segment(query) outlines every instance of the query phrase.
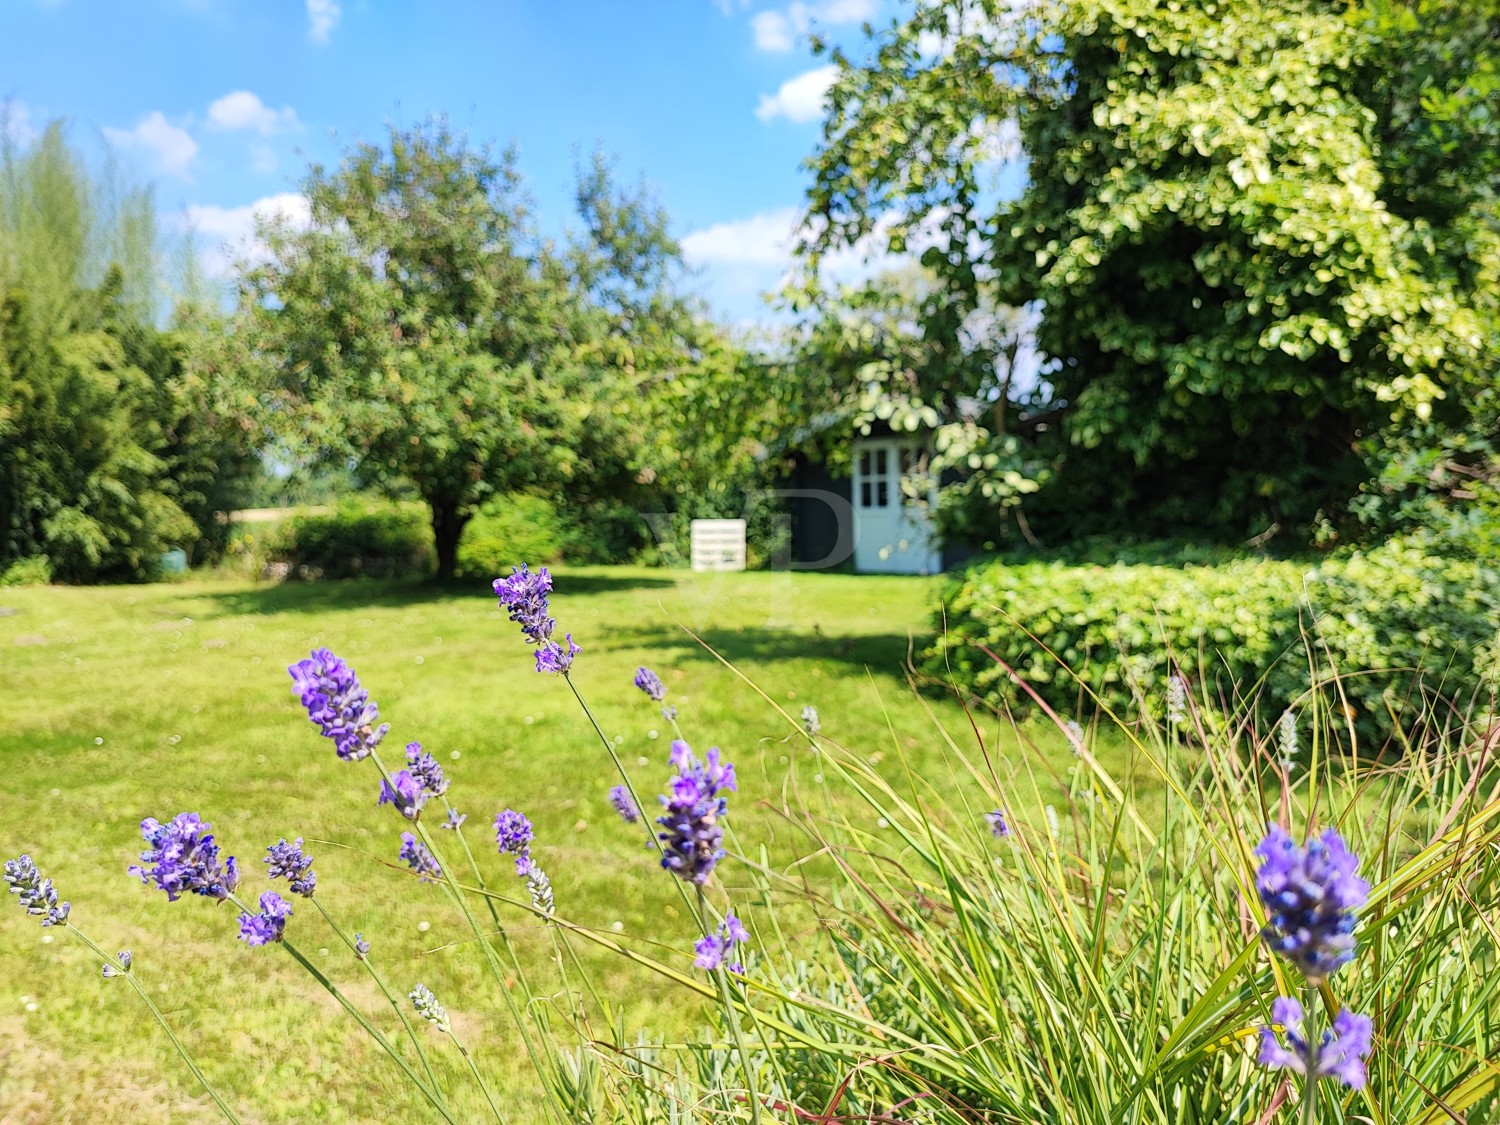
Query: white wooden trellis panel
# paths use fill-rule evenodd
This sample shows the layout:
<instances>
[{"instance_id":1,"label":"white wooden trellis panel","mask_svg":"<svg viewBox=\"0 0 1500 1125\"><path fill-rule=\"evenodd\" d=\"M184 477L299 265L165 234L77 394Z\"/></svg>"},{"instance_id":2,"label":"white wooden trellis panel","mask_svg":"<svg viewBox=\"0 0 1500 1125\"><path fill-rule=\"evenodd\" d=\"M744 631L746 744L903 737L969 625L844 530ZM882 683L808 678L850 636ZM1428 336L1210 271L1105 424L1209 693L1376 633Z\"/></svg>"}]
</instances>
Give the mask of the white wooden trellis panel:
<instances>
[{"instance_id":1,"label":"white wooden trellis panel","mask_svg":"<svg viewBox=\"0 0 1500 1125\"><path fill-rule=\"evenodd\" d=\"M691 522L690 538L691 546L691 568L695 571L742 571L746 569L746 521L742 519L696 519Z\"/></svg>"}]
</instances>

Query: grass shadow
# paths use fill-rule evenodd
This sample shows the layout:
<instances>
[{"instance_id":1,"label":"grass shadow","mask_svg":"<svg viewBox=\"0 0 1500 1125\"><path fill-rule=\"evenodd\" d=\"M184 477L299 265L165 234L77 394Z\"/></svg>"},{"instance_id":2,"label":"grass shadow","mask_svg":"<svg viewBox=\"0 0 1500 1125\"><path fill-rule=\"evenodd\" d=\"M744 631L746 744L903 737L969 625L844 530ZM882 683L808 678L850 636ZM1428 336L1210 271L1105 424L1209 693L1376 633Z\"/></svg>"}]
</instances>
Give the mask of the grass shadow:
<instances>
[{"instance_id":1,"label":"grass shadow","mask_svg":"<svg viewBox=\"0 0 1500 1125\"><path fill-rule=\"evenodd\" d=\"M696 656L714 663L714 652L736 667L793 661L830 661L904 682L909 659L913 659L925 642L922 638L893 633L833 634L744 626L708 629L698 633L701 643L686 631L674 628L667 630L634 627L616 628L611 635L611 645L648 647L664 654L663 660L687 661Z\"/></svg>"},{"instance_id":2,"label":"grass shadow","mask_svg":"<svg viewBox=\"0 0 1500 1125\"><path fill-rule=\"evenodd\" d=\"M267 615L335 611L346 611L356 606L395 608L493 598L490 581L482 579L375 579L355 578L312 582L288 582L232 591L205 591L197 596L220 607L226 615ZM569 575L569 593L600 594L671 585L670 579L637 574L615 575Z\"/></svg>"}]
</instances>

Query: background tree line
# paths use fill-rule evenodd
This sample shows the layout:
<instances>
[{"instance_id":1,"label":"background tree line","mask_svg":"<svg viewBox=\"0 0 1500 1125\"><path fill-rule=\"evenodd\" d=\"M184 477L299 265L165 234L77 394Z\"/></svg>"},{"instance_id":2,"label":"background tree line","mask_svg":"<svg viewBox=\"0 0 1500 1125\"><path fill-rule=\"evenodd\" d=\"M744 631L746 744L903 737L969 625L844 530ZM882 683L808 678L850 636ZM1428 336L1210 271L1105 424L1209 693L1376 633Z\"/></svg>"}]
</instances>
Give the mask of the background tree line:
<instances>
[{"instance_id":1,"label":"background tree line","mask_svg":"<svg viewBox=\"0 0 1500 1125\"><path fill-rule=\"evenodd\" d=\"M567 522L628 510L615 535L623 554L646 543L650 532L637 511L703 510L742 493L750 459L716 463L694 456L688 440L701 421L691 388L711 372L744 368L744 355L686 291L680 250L649 190L617 184L606 159L596 156L578 170L576 227L560 245L539 235L514 153L474 145L438 119L350 149L336 167L312 166L302 184L312 216L306 225L267 221L257 232L266 253L238 265L235 306L169 288L151 194L93 172L56 123L30 146L5 148L0 230L0 567L33 558L67 581L150 578L167 548L184 547L198 562L214 560L227 535L225 512L285 492L285 471L374 493L417 497L429 508L439 578L452 577L462 531L487 499L528 491L546 493Z\"/></svg>"},{"instance_id":2,"label":"background tree line","mask_svg":"<svg viewBox=\"0 0 1500 1125\"><path fill-rule=\"evenodd\" d=\"M529 491L550 497L566 522L616 523L621 554L650 540L638 513L732 516L800 456L846 468L849 435L877 422L933 435L926 471L945 475L936 515L945 536L986 548L1108 537L1172 537L1298 552L1425 528L1460 545L1492 536L1500 513L1500 63L1500 0L1228 0L1164 7L1149 0L922 0L838 64L821 145L811 159L805 281L782 295L793 319L773 343L750 347L713 321L695 296L668 218L644 186L622 185L601 156L578 169L575 225L560 241L541 236L514 152L474 144L438 119L349 148L335 166L312 165L302 185L311 220L262 224L263 258L239 263L234 309L168 287L150 193L92 173L54 125L24 150L6 144L0 186L0 565L39 556L68 581L147 576L169 545L210 560L227 534L219 514L264 491L266 466L293 467L368 490L421 499L429 512L439 577L452 576L465 526L490 499ZM904 269L836 290L816 280L825 253L858 242L907 256ZM1018 155L1027 173L1018 194L996 189L997 167Z\"/></svg>"},{"instance_id":3,"label":"background tree line","mask_svg":"<svg viewBox=\"0 0 1500 1125\"><path fill-rule=\"evenodd\" d=\"M193 298L190 282L165 319L168 261L150 190L123 186L114 175L94 173L67 143L60 124L53 124L23 150L8 139L0 147L0 571L17 559L33 559L67 582L144 577L154 572L164 550L178 546L201 558L220 547L228 530L215 513L234 508L254 459L244 414L227 393L221 370L232 347L214 310Z\"/></svg>"}]
</instances>

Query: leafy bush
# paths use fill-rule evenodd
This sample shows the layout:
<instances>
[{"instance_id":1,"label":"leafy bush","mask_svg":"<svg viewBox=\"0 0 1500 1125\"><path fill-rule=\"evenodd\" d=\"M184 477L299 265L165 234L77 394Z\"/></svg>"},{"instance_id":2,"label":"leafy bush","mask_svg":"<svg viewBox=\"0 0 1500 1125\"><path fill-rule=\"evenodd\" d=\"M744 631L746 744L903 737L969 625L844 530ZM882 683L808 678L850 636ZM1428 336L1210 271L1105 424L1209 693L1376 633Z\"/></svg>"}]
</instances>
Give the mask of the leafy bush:
<instances>
[{"instance_id":1,"label":"leafy bush","mask_svg":"<svg viewBox=\"0 0 1500 1125\"><path fill-rule=\"evenodd\" d=\"M1496 633L1500 630L1500 575L1477 560L1435 557L1410 544L1396 543L1311 567L1297 562L1241 559L1210 566L1125 565L1076 566L1058 562L983 562L958 577L943 593L940 637L925 655L925 671L990 700L1023 704L1029 696L1016 687L1006 665L1052 707L1070 712L1089 696L1121 715L1132 710L1137 692L1156 707L1169 677L1178 671L1210 697L1232 701L1237 690L1257 691L1262 713L1276 715L1306 693L1313 679L1301 654L1306 635L1326 654L1334 674L1359 672L1340 678L1341 702L1365 738L1382 738L1412 724L1421 706L1466 700L1494 669Z\"/></svg>"},{"instance_id":2,"label":"leafy bush","mask_svg":"<svg viewBox=\"0 0 1500 1125\"><path fill-rule=\"evenodd\" d=\"M0 588L42 585L50 583L52 576L52 569L47 557L35 556L14 562L0 573Z\"/></svg>"},{"instance_id":3,"label":"leafy bush","mask_svg":"<svg viewBox=\"0 0 1500 1125\"><path fill-rule=\"evenodd\" d=\"M574 541L574 531L562 518L553 504L541 497L519 493L495 497L487 502L465 528L458 550L458 574L467 577L492 577L509 573L512 566L524 561L543 564L555 563L567 554Z\"/></svg>"},{"instance_id":4,"label":"leafy bush","mask_svg":"<svg viewBox=\"0 0 1500 1125\"><path fill-rule=\"evenodd\" d=\"M266 551L269 563L284 567L287 578L397 577L430 573L434 559L432 536L424 505L352 499L341 502L331 514L295 514L267 534Z\"/></svg>"},{"instance_id":5,"label":"leafy bush","mask_svg":"<svg viewBox=\"0 0 1500 1125\"><path fill-rule=\"evenodd\" d=\"M638 558L648 535L647 525L636 510L624 505L606 505L584 512L571 511L535 494L513 493L490 499L465 529L458 553L458 572L461 576L490 578L507 573L517 563L547 564L565 561L580 564L623 564Z\"/></svg>"}]
</instances>

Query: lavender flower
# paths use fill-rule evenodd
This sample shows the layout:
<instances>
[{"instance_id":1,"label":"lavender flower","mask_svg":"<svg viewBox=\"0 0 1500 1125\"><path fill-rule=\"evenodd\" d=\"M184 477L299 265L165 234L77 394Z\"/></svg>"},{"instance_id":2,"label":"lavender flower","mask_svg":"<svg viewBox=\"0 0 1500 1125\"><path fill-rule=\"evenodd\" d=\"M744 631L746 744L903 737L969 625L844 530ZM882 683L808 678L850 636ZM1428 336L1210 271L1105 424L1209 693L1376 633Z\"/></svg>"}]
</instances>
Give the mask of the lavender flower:
<instances>
[{"instance_id":1,"label":"lavender flower","mask_svg":"<svg viewBox=\"0 0 1500 1125\"><path fill-rule=\"evenodd\" d=\"M537 909L550 918L554 912L554 897L550 880L541 868L531 863L525 873L526 883L533 907Z\"/></svg>"},{"instance_id":2,"label":"lavender flower","mask_svg":"<svg viewBox=\"0 0 1500 1125\"><path fill-rule=\"evenodd\" d=\"M354 952L357 959L362 961L367 958L371 947L370 943L363 938L362 932L355 932Z\"/></svg>"},{"instance_id":3,"label":"lavender flower","mask_svg":"<svg viewBox=\"0 0 1500 1125\"><path fill-rule=\"evenodd\" d=\"M571 633L566 635L567 645L566 649L554 642L550 642L535 652L536 672L543 673L564 674L569 671L575 657L581 652L581 648L573 640Z\"/></svg>"},{"instance_id":4,"label":"lavender flower","mask_svg":"<svg viewBox=\"0 0 1500 1125\"><path fill-rule=\"evenodd\" d=\"M388 722L375 726L379 715L378 706L370 701L353 670L342 660L325 647L312 651L311 656L289 667L296 691L311 720L319 725L322 735L334 740L338 756L344 760L357 761L367 757L380 743L390 728Z\"/></svg>"},{"instance_id":5,"label":"lavender flower","mask_svg":"<svg viewBox=\"0 0 1500 1125\"><path fill-rule=\"evenodd\" d=\"M1012 830L1003 811L998 809L984 814L984 818L988 825L993 836L999 838L1005 838L1010 836Z\"/></svg>"},{"instance_id":6,"label":"lavender flower","mask_svg":"<svg viewBox=\"0 0 1500 1125\"><path fill-rule=\"evenodd\" d=\"M1301 849L1282 828L1273 825L1255 852L1263 861L1256 874L1256 886L1270 918L1263 935L1269 946L1297 966L1311 985L1316 985L1354 957L1356 910L1366 902L1370 885L1356 874L1358 862L1335 829L1329 829Z\"/></svg>"},{"instance_id":7,"label":"lavender flower","mask_svg":"<svg viewBox=\"0 0 1500 1125\"><path fill-rule=\"evenodd\" d=\"M398 855L401 860L408 864L423 882L434 882L442 877L442 871L437 862L425 845L409 832L403 832L401 836L402 845Z\"/></svg>"},{"instance_id":8,"label":"lavender flower","mask_svg":"<svg viewBox=\"0 0 1500 1125\"><path fill-rule=\"evenodd\" d=\"M634 678L634 685L648 696L652 701L660 703L665 697L667 690L659 676L653 671L643 666L638 668Z\"/></svg>"},{"instance_id":9,"label":"lavender flower","mask_svg":"<svg viewBox=\"0 0 1500 1125\"><path fill-rule=\"evenodd\" d=\"M531 822L523 814L507 808L496 816L494 824L497 844L500 853L515 856L517 875L526 876L532 865L529 849L535 835Z\"/></svg>"},{"instance_id":10,"label":"lavender flower","mask_svg":"<svg viewBox=\"0 0 1500 1125\"><path fill-rule=\"evenodd\" d=\"M639 820L641 815L625 784L613 786L609 793L609 801L615 810L625 822L634 824Z\"/></svg>"},{"instance_id":11,"label":"lavender flower","mask_svg":"<svg viewBox=\"0 0 1500 1125\"><path fill-rule=\"evenodd\" d=\"M406 770L401 770L394 775L389 782L382 778L378 806L391 802L406 819L416 820L419 816L428 796L419 781Z\"/></svg>"},{"instance_id":12,"label":"lavender flower","mask_svg":"<svg viewBox=\"0 0 1500 1125\"><path fill-rule=\"evenodd\" d=\"M1280 755L1284 767L1290 767L1298 752L1298 733L1295 717L1290 709L1284 711L1278 723L1278 736Z\"/></svg>"},{"instance_id":13,"label":"lavender flower","mask_svg":"<svg viewBox=\"0 0 1500 1125\"><path fill-rule=\"evenodd\" d=\"M253 948L282 940L287 917L292 914L291 906L274 891L266 891L259 897L260 912L254 916L244 912L239 917L240 938Z\"/></svg>"},{"instance_id":14,"label":"lavender flower","mask_svg":"<svg viewBox=\"0 0 1500 1125\"><path fill-rule=\"evenodd\" d=\"M141 861L148 866L132 865L127 872L139 877L144 884L153 885L166 892L169 901L174 901L184 893L193 893L223 901L238 887L239 876L236 858L230 857L221 865L218 849L208 823L204 822L195 813L183 812L164 824L153 818L142 820L140 828L148 848L141 853Z\"/></svg>"},{"instance_id":15,"label":"lavender flower","mask_svg":"<svg viewBox=\"0 0 1500 1125\"><path fill-rule=\"evenodd\" d=\"M1272 1021L1285 1029L1286 1046L1282 1045L1273 1027L1263 1027L1260 1032L1259 1063L1273 1069L1287 1069L1316 1081L1326 1077L1334 1077L1350 1088L1361 1089L1366 1083L1365 1061L1372 1049L1372 1023L1369 1017L1344 1009L1335 1017L1332 1028L1325 1032L1319 1045L1314 1047L1307 1041L1303 1032L1303 1009L1298 1001L1289 997L1277 997L1272 1006Z\"/></svg>"},{"instance_id":16,"label":"lavender flower","mask_svg":"<svg viewBox=\"0 0 1500 1125\"><path fill-rule=\"evenodd\" d=\"M441 766L431 754L423 751L420 743L412 742L406 746L406 758L410 775L417 780L424 792L431 796L442 796L447 792L449 785Z\"/></svg>"},{"instance_id":17,"label":"lavender flower","mask_svg":"<svg viewBox=\"0 0 1500 1125\"><path fill-rule=\"evenodd\" d=\"M117 955L118 968L114 963L105 963L101 969L101 975L105 978L111 978L130 972L132 966L133 958L131 950L122 950Z\"/></svg>"},{"instance_id":18,"label":"lavender flower","mask_svg":"<svg viewBox=\"0 0 1500 1125\"><path fill-rule=\"evenodd\" d=\"M557 622L549 616L549 595L552 590L552 578L545 566L532 575L523 563L513 568L512 576L494 580L493 589L512 621L520 624L526 640L536 646L536 668L538 672L568 673L575 656L581 651L568 633L566 650L552 639Z\"/></svg>"},{"instance_id":19,"label":"lavender flower","mask_svg":"<svg viewBox=\"0 0 1500 1125\"><path fill-rule=\"evenodd\" d=\"M434 1025L442 1032L447 1033L451 1030L446 1009L426 986L419 983L408 995L419 1015Z\"/></svg>"},{"instance_id":20,"label":"lavender flower","mask_svg":"<svg viewBox=\"0 0 1500 1125\"><path fill-rule=\"evenodd\" d=\"M1180 676L1175 674L1169 677L1167 684L1167 717L1170 724L1181 725L1187 718L1187 686L1185 680Z\"/></svg>"},{"instance_id":21,"label":"lavender flower","mask_svg":"<svg viewBox=\"0 0 1500 1125\"><path fill-rule=\"evenodd\" d=\"M669 722L675 721L677 714L677 708L673 705L666 705L662 707L661 712L663 719Z\"/></svg>"},{"instance_id":22,"label":"lavender flower","mask_svg":"<svg viewBox=\"0 0 1500 1125\"><path fill-rule=\"evenodd\" d=\"M50 878L43 878L29 854L23 854L15 859L5 861L3 877L9 892L19 896L19 903L29 915L42 915L41 925L47 927L64 924L70 913L70 902L59 903L57 893Z\"/></svg>"},{"instance_id":23,"label":"lavender flower","mask_svg":"<svg viewBox=\"0 0 1500 1125\"><path fill-rule=\"evenodd\" d=\"M303 839L299 837L293 844L288 844L284 838L267 848L267 856L264 861L268 866L269 878L288 878L291 892L308 897L313 895L316 883L316 874L310 869L314 858L302 851Z\"/></svg>"},{"instance_id":24,"label":"lavender flower","mask_svg":"<svg viewBox=\"0 0 1500 1125\"><path fill-rule=\"evenodd\" d=\"M461 813L455 808L449 808L448 813L447 820L437 826L439 828L457 831L467 819L466 814Z\"/></svg>"},{"instance_id":25,"label":"lavender flower","mask_svg":"<svg viewBox=\"0 0 1500 1125\"><path fill-rule=\"evenodd\" d=\"M815 736L820 733L821 726L819 713L813 705L806 705L802 711L802 722L804 731L809 735Z\"/></svg>"},{"instance_id":26,"label":"lavender flower","mask_svg":"<svg viewBox=\"0 0 1500 1125\"><path fill-rule=\"evenodd\" d=\"M672 744L670 761L677 774L660 800L666 811L656 822L666 830L657 834L663 844L662 867L700 886L706 883L719 860L726 854L721 845L723 830L718 821L727 811L727 799L720 793L737 789L733 764L720 763L720 751L716 746L708 751L704 762L699 762L685 741L675 740Z\"/></svg>"},{"instance_id":27,"label":"lavender flower","mask_svg":"<svg viewBox=\"0 0 1500 1125\"><path fill-rule=\"evenodd\" d=\"M724 965L736 944L748 941L749 935L738 918L732 914L728 914L715 932L706 935L695 944L695 967L712 971L724 966L733 973L743 973L743 966L738 960Z\"/></svg>"}]
</instances>

